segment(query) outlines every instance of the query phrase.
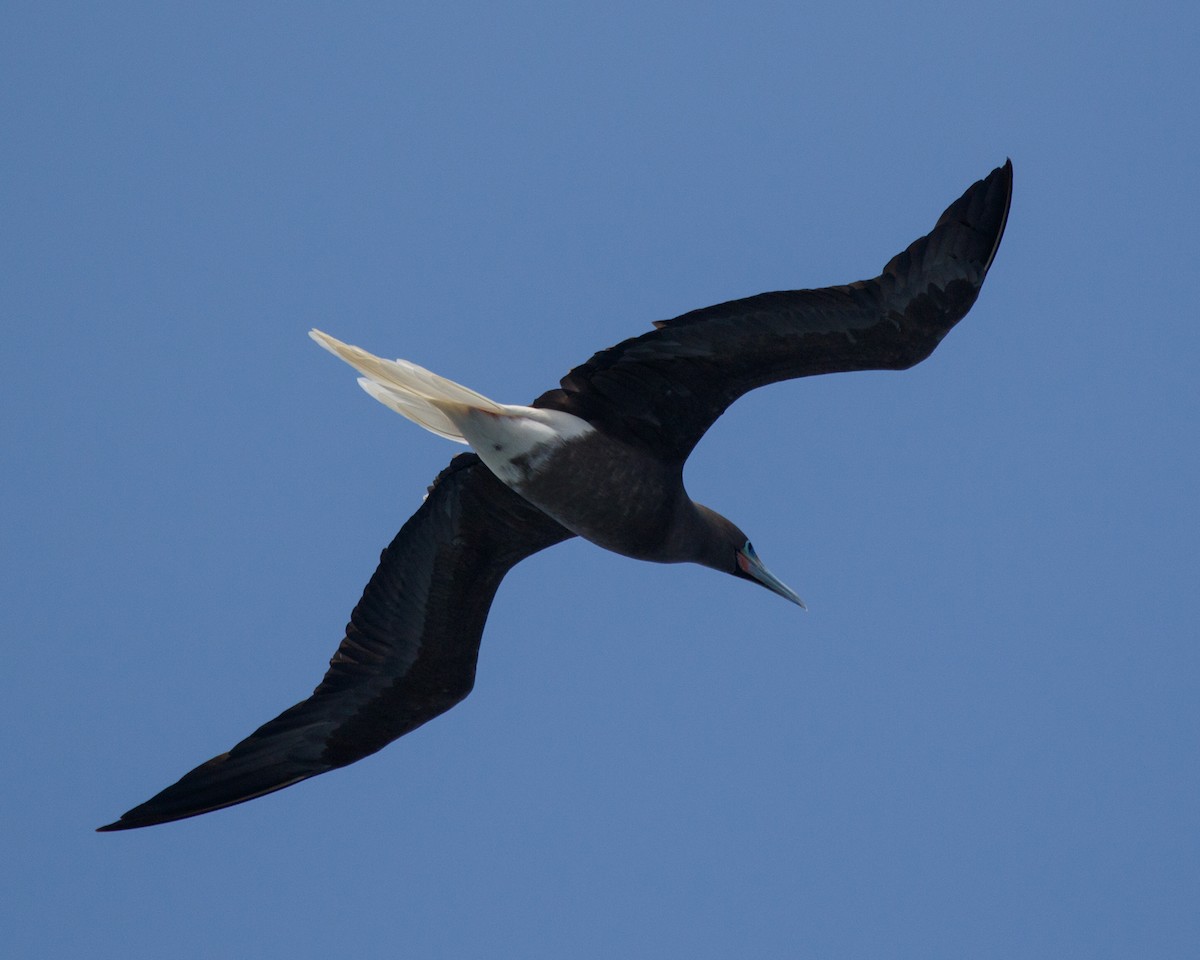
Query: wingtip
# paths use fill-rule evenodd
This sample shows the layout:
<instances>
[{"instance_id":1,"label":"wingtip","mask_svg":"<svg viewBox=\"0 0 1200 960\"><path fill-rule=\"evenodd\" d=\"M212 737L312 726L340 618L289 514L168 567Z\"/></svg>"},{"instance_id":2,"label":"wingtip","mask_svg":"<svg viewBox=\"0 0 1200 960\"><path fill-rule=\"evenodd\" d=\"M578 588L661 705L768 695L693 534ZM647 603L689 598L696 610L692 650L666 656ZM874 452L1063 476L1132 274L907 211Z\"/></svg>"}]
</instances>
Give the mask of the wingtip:
<instances>
[{"instance_id":1,"label":"wingtip","mask_svg":"<svg viewBox=\"0 0 1200 960\"><path fill-rule=\"evenodd\" d=\"M128 811L115 821L96 828L94 832L103 833L123 831L151 825L160 821L132 816L137 808Z\"/></svg>"},{"instance_id":2,"label":"wingtip","mask_svg":"<svg viewBox=\"0 0 1200 960\"><path fill-rule=\"evenodd\" d=\"M1013 175L1014 169L1012 159L1007 156L1005 162L1000 169L1002 172L1010 193L1012 189Z\"/></svg>"},{"instance_id":3,"label":"wingtip","mask_svg":"<svg viewBox=\"0 0 1200 960\"><path fill-rule=\"evenodd\" d=\"M185 814L181 816L144 814L139 814L140 807L136 807L128 811L115 821L96 828L95 832L104 833L124 831L156 825L178 819L182 819L193 814Z\"/></svg>"},{"instance_id":4,"label":"wingtip","mask_svg":"<svg viewBox=\"0 0 1200 960\"><path fill-rule=\"evenodd\" d=\"M1003 208L993 244L983 268L984 276L989 272L997 254L1006 229L1011 207L1013 190L1013 166L1011 158L1006 158L1005 164L992 174L1001 173L1005 192Z\"/></svg>"},{"instance_id":5,"label":"wingtip","mask_svg":"<svg viewBox=\"0 0 1200 960\"><path fill-rule=\"evenodd\" d=\"M198 809L181 813L171 813L155 815L134 816L139 808L130 811L114 822L95 828L95 832L99 833L120 832L171 823L201 815L226 806L230 806L235 804L226 804L215 807Z\"/></svg>"}]
</instances>

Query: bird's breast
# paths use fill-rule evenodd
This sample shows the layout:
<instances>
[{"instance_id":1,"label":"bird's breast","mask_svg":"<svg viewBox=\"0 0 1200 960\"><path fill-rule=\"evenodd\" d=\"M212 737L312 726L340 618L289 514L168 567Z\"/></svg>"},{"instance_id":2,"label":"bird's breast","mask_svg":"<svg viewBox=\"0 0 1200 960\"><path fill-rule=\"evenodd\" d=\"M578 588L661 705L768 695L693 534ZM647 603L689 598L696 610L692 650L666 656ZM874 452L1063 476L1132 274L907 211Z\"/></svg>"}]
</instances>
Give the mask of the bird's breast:
<instances>
[{"instance_id":1,"label":"bird's breast","mask_svg":"<svg viewBox=\"0 0 1200 960\"><path fill-rule=\"evenodd\" d=\"M510 484L514 490L576 534L606 549L639 559L665 561L676 559L664 553L681 496L685 500L680 474L652 456L596 431L536 451L525 465L520 481Z\"/></svg>"}]
</instances>

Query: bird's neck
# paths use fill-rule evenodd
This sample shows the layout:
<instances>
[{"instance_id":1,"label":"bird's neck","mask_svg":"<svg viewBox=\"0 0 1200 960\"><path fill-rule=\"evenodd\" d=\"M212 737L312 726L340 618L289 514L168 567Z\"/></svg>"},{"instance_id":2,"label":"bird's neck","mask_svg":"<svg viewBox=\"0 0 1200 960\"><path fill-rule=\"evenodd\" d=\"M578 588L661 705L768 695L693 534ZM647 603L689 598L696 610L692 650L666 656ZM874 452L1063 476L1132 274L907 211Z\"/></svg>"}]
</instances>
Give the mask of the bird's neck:
<instances>
[{"instance_id":1,"label":"bird's neck","mask_svg":"<svg viewBox=\"0 0 1200 960\"><path fill-rule=\"evenodd\" d=\"M728 574L732 570L739 531L729 520L707 507L685 498L686 502L681 504L671 535L671 547L679 562L694 562Z\"/></svg>"}]
</instances>

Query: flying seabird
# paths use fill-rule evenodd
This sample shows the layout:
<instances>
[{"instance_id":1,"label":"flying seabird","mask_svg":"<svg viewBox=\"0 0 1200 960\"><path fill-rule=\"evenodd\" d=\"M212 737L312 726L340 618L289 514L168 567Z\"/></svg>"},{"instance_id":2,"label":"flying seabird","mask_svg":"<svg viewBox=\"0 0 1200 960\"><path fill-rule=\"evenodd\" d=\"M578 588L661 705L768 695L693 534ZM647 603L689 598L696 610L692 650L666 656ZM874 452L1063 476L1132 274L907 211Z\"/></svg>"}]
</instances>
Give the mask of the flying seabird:
<instances>
[{"instance_id":1,"label":"flying seabird","mask_svg":"<svg viewBox=\"0 0 1200 960\"><path fill-rule=\"evenodd\" d=\"M378 401L440 435L475 449L455 457L434 481L424 502L383 553L322 681L311 695L100 831L131 829L190 817L253 799L363 758L457 704L472 690L480 641L490 604L504 575L520 560L575 535L629 557L660 562L694 562L762 585L802 607L802 600L765 568L748 539L732 522L689 498L682 483L683 463L710 425L742 394L771 382L831 372L908 368L926 358L974 303L998 249L1011 203L1012 167L1007 163L973 185L943 213L930 233L893 258L873 280L820 289L772 292L691 311L595 355L528 406L503 405L408 362L384 360L314 330L313 339L361 372L360 385Z\"/></svg>"}]
</instances>

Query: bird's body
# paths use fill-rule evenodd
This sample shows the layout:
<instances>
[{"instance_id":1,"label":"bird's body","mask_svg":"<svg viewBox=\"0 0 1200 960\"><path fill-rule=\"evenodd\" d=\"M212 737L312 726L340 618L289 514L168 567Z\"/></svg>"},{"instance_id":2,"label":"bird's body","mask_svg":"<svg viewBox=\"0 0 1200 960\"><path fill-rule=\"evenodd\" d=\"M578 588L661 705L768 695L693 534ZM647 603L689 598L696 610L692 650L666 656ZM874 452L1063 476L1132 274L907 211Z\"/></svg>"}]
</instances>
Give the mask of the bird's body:
<instances>
[{"instance_id":1,"label":"bird's body","mask_svg":"<svg viewBox=\"0 0 1200 960\"><path fill-rule=\"evenodd\" d=\"M924 359L974 303L1003 235L1011 194L1011 163L973 185L942 216L933 230L887 264L876 279L829 288L768 293L692 311L593 356L529 406L504 405L408 362L381 359L315 331L313 338L364 374L360 382L371 396L437 434L473 446L475 453L456 457L434 482L424 503L384 552L321 684L305 699L103 830L118 830L181 819L249 800L364 757L447 709L470 693L484 621L500 580L517 561L574 535L631 558L663 562L695 562L760 584L799 604L799 598L765 569L747 538L732 522L687 497L682 478L684 462L705 431L739 395L770 382L821 373L871 369L904 369Z\"/></svg>"},{"instance_id":2,"label":"bird's body","mask_svg":"<svg viewBox=\"0 0 1200 960\"><path fill-rule=\"evenodd\" d=\"M391 408L441 436L469 444L489 470L508 487L572 533L609 550L635 559L659 562L703 562L705 539L693 533L705 517L683 490L682 464L657 456L653 450L601 431L572 413L554 409L501 404L407 361L387 361L314 329L309 335L320 345L364 374L359 383L365 391Z\"/></svg>"},{"instance_id":3,"label":"bird's body","mask_svg":"<svg viewBox=\"0 0 1200 960\"><path fill-rule=\"evenodd\" d=\"M684 506L691 502L683 491L680 471L656 458L645 456L626 443L594 430L545 454L540 470L532 470L511 488L573 533L601 547L635 559L663 562L681 562L691 559L672 549L669 537ZM591 496L579 497L582 477Z\"/></svg>"}]
</instances>

